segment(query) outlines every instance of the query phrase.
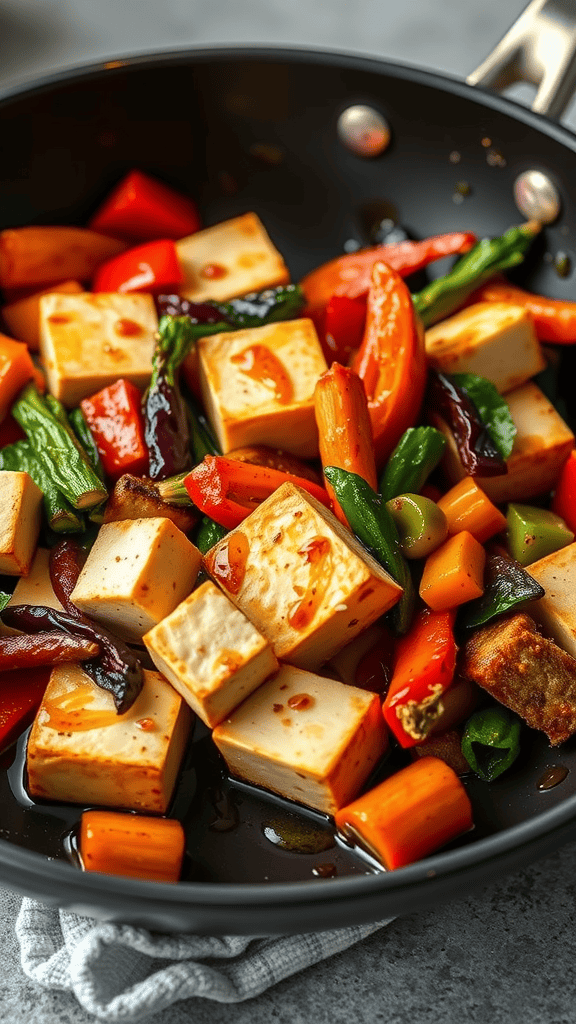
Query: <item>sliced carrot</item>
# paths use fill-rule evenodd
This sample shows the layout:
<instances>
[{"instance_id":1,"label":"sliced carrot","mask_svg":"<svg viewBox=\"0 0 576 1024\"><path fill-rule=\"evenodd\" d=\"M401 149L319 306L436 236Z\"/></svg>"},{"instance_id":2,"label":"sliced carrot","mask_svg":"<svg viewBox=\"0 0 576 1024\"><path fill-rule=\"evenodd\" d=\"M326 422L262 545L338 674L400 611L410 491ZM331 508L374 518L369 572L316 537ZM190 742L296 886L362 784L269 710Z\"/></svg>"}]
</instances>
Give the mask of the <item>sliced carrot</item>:
<instances>
[{"instance_id":1,"label":"sliced carrot","mask_svg":"<svg viewBox=\"0 0 576 1024\"><path fill-rule=\"evenodd\" d=\"M0 233L0 287L7 289L46 287L69 278L83 282L90 281L98 267L104 262L126 249L126 243L117 240L86 229L68 226L30 226L14 229L6 229Z\"/></svg>"},{"instance_id":2,"label":"sliced carrot","mask_svg":"<svg viewBox=\"0 0 576 1024\"><path fill-rule=\"evenodd\" d=\"M382 861L387 868L394 869L421 859L472 827L472 808L466 792L456 773L438 757L424 757L396 773L349 805L336 812L335 818L338 829L348 837L352 838Z\"/></svg>"},{"instance_id":3,"label":"sliced carrot","mask_svg":"<svg viewBox=\"0 0 576 1024\"><path fill-rule=\"evenodd\" d=\"M486 554L481 544L467 531L462 531L447 540L426 559L419 592L427 605L434 611L444 611L454 608L483 594L483 576Z\"/></svg>"},{"instance_id":4,"label":"sliced carrot","mask_svg":"<svg viewBox=\"0 0 576 1024\"><path fill-rule=\"evenodd\" d=\"M492 502L472 477L468 476L460 481L436 502L445 515L448 523L449 534L453 535L463 530L469 531L481 544L507 527L506 518Z\"/></svg>"},{"instance_id":5,"label":"sliced carrot","mask_svg":"<svg viewBox=\"0 0 576 1024\"><path fill-rule=\"evenodd\" d=\"M40 320L40 299L43 295L51 293L66 294L74 294L81 293L84 289L78 281L68 280L51 286L22 299L15 301L4 306L1 312L7 328L16 339L27 344L30 349L35 350L39 349L40 332L39 328Z\"/></svg>"},{"instance_id":6,"label":"sliced carrot","mask_svg":"<svg viewBox=\"0 0 576 1024\"><path fill-rule=\"evenodd\" d=\"M185 845L185 835L181 823L174 819L160 818L103 810L89 810L82 814L80 829L80 855L85 870L165 882L177 882L180 876Z\"/></svg>"},{"instance_id":7,"label":"sliced carrot","mask_svg":"<svg viewBox=\"0 0 576 1024\"><path fill-rule=\"evenodd\" d=\"M0 333L0 421L7 414L17 394L28 380L35 378L37 373L26 345Z\"/></svg>"},{"instance_id":8,"label":"sliced carrot","mask_svg":"<svg viewBox=\"0 0 576 1024\"><path fill-rule=\"evenodd\" d=\"M371 423L366 395L362 381L352 370L334 362L329 370L320 377L314 392L316 422L318 426L320 454L323 467L334 466L356 474L368 482L374 491L378 491L378 483L373 444ZM333 490L326 480L325 486L333 502L335 514L345 526L349 524L335 497Z\"/></svg>"}]
</instances>

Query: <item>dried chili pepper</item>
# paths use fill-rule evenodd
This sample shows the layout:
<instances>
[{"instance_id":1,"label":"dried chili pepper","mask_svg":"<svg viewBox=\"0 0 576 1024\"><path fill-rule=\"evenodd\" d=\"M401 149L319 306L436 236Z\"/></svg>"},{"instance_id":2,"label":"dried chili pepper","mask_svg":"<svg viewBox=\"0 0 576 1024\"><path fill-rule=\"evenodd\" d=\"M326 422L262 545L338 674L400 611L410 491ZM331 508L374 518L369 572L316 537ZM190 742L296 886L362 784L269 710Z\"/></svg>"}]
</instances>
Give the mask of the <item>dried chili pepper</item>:
<instances>
[{"instance_id":1,"label":"dried chili pepper","mask_svg":"<svg viewBox=\"0 0 576 1024\"><path fill-rule=\"evenodd\" d=\"M502 475L507 472L506 462L497 450L471 398L446 375L437 371L431 371L428 394L428 405L435 413L439 413L446 421L454 435L463 467L470 476L491 476Z\"/></svg>"},{"instance_id":2,"label":"dried chili pepper","mask_svg":"<svg viewBox=\"0 0 576 1024\"><path fill-rule=\"evenodd\" d=\"M76 662L98 656L101 648L97 643L81 637L69 635L58 631L43 631L33 634L17 634L0 637L0 671L51 665L72 661Z\"/></svg>"}]
</instances>

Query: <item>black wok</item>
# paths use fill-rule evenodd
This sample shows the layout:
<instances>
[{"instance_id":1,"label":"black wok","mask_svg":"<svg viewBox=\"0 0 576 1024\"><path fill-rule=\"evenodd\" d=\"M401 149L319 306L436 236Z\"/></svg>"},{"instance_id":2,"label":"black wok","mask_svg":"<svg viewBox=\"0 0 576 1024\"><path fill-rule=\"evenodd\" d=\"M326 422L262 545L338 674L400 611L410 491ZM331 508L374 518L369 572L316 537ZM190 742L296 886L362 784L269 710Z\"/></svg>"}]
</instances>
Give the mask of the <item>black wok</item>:
<instances>
[{"instance_id":1,"label":"black wok","mask_svg":"<svg viewBox=\"0 0 576 1024\"><path fill-rule=\"evenodd\" d=\"M547 119L504 99L441 76L370 59L329 53L241 48L204 50L125 59L58 76L0 98L1 178L0 227L30 223L84 223L110 187L128 169L136 166L197 197L207 225L253 208L260 215L291 268L293 279L342 251L349 241L367 244L374 221L390 215L417 238L458 228L494 235L521 219L513 199L513 184L520 171L541 169L554 181L562 200L561 215L545 232L518 279L531 289L559 297L574 297L573 276L558 277L552 259L560 251L573 255L576 236L576 213L572 194L576 171L576 136ZM80 872L66 860L64 837L78 815L78 808L28 807L22 785L22 742L10 769L0 771L0 880L18 891L81 913L167 930L261 934L327 928L411 911L457 895L546 853L576 835L576 742L552 752L544 739L533 733L520 763L490 787L470 782L476 825L473 835L436 856L393 873L382 873L343 850L321 856L340 860L345 877L313 880L314 858L276 850L261 833L262 821L286 811L240 788L235 791L242 826L209 838L210 859L202 850L210 825L201 838L191 824L188 879L175 887ZM355 103L367 104L386 116L393 136L389 149L376 159L363 159L341 145L335 128L341 111ZM183 808L196 770L202 794L206 742L198 736L193 748L198 762L186 771L177 798ZM538 779L553 764L570 769L565 782L549 791L538 790ZM571 399L573 356L566 352L566 396Z\"/></svg>"}]
</instances>

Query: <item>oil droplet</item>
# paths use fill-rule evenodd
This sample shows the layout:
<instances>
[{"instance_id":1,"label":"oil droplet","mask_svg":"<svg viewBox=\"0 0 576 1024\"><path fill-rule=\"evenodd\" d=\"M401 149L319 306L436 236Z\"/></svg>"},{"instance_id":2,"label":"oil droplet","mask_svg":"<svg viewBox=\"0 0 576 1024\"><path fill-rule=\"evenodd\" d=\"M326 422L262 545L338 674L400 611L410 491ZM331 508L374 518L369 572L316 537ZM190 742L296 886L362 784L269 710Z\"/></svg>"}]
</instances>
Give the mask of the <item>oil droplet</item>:
<instances>
[{"instance_id":1,"label":"oil droplet","mask_svg":"<svg viewBox=\"0 0 576 1024\"><path fill-rule=\"evenodd\" d=\"M265 345L258 344L248 347L241 352L231 357L231 362L238 365L242 373L270 388L274 393L274 397L282 404L289 404L293 397L293 389L292 382L280 360Z\"/></svg>"},{"instance_id":2,"label":"oil droplet","mask_svg":"<svg viewBox=\"0 0 576 1024\"><path fill-rule=\"evenodd\" d=\"M472 191L470 184L464 181L460 181L455 184L452 198L454 203L461 204L467 196L468 198Z\"/></svg>"},{"instance_id":3,"label":"oil droplet","mask_svg":"<svg viewBox=\"0 0 576 1024\"><path fill-rule=\"evenodd\" d=\"M239 824L240 818L238 808L227 793L218 788L211 789L208 795L215 813L214 817L210 822L208 827L211 831L220 832L228 832L234 830Z\"/></svg>"},{"instance_id":4,"label":"oil droplet","mask_svg":"<svg viewBox=\"0 0 576 1024\"><path fill-rule=\"evenodd\" d=\"M492 144L492 140L488 137L484 137L481 141L481 145L485 148L489 148Z\"/></svg>"},{"instance_id":5,"label":"oil droplet","mask_svg":"<svg viewBox=\"0 0 576 1024\"><path fill-rule=\"evenodd\" d=\"M300 693L291 696L287 701L288 706L293 710L299 711L308 709L314 705L314 699L310 694Z\"/></svg>"},{"instance_id":6,"label":"oil droplet","mask_svg":"<svg viewBox=\"0 0 576 1024\"><path fill-rule=\"evenodd\" d=\"M120 318L114 325L115 332L119 335L125 337L134 337L144 333L141 325L130 319Z\"/></svg>"},{"instance_id":7,"label":"oil droplet","mask_svg":"<svg viewBox=\"0 0 576 1024\"><path fill-rule=\"evenodd\" d=\"M312 873L315 877L324 878L331 878L337 876L337 867L332 863L324 863L316 866L312 869Z\"/></svg>"},{"instance_id":8,"label":"oil droplet","mask_svg":"<svg viewBox=\"0 0 576 1024\"><path fill-rule=\"evenodd\" d=\"M560 278L567 278L572 270L572 262L569 256L564 251L560 251L555 254L553 262L555 271Z\"/></svg>"},{"instance_id":9,"label":"oil droplet","mask_svg":"<svg viewBox=\"0 0 576 1024\"><path fill-rule=\"evenodd\" d=\"M487 154L486 159L489 166L498 167L502 168L506 166L506 160L503 156L501 152L495 149L490 149Z\"/></svg>"},{"instance_id":10,"label":"oil droplet","mask_svg":"<svg viewBox=\"0 0 576 1024\"><path fill-rule=\"evenodd\" d=\"M220 279L227 275L228 272L226 268L219 264L215 263L208 263L202 267L199 273L203 277L207 279Z\"/></svg>"},{"instance_id":11,"label":"oil droplet","mask_svg":"<svg viewBox=\"0 0 576 1024\"><path fill-rule=\"evenodd\" d=\"M273 819L263 822L261 827L264 835L270 842L281 849L300 854L318 854L335 846L335 840L333 834L296 818L287 818L285 819Z\"/></svg>"},{"instance_id":12,"label":"oil droplet","mask_svg":"<svg viewBox=\"0 0 576 1024\"><path fill-rule=\"evenodd\" d=\"M449 155L449 162L452 164L458 164L461 160L461 155L459 151L453 150Z\"/></svg>"},{"instance_id":13,"label":"oil droplet","mask_svg":"<svg viewBox=\"0 0 576 1024\"><path fill-rule=\"evenodd\" d=\"M155 728L155 724L153 719L149 718L144 718L139 720L135 723L137 727L143 731L153 731Z\"/></svg>"},{"instance_id":14,"label":"oil droplet","mask_svg":"<svg viewBox=\"0 0 576 1024\"><path fill-rule=\"evenodd\" d=\"M537 786L538 790L548 790L563 782L569 773L567 768L563 766L552 766L544 772L544 773L538 781Z\"/></svg>"},{"instance_id":15,"label":"oil droplet","mask_svg":"<svg viewBox=\"0 0 576 1024\"><path fill-rule=\"evenodd\" d=\"M343 250L347 253L351 253L357 251L361 248L361 244L357 239L350 238L344 242L343 246Z\"/></svg>"}]
</instances>

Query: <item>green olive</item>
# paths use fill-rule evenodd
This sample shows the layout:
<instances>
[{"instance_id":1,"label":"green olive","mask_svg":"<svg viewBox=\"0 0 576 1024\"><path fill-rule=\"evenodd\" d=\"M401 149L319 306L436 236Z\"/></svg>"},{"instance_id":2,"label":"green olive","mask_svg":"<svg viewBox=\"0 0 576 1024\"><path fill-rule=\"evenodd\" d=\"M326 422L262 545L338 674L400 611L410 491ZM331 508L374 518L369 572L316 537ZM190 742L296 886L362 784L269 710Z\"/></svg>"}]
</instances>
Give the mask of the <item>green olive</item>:
<instances>
[{"instance_id":1,"label":"green olive","mask_svg":"<svg viewBox=\"0 0 576 1024\"><path fill-rule=\"evenodd\" d=\"M431 500L421 495L406 493L387 501L386 506L395 522L399 534L402 552L408 559L423 559L442 544L448 533L447 521L443 511Z\"/></svg>"}]
</instances>

